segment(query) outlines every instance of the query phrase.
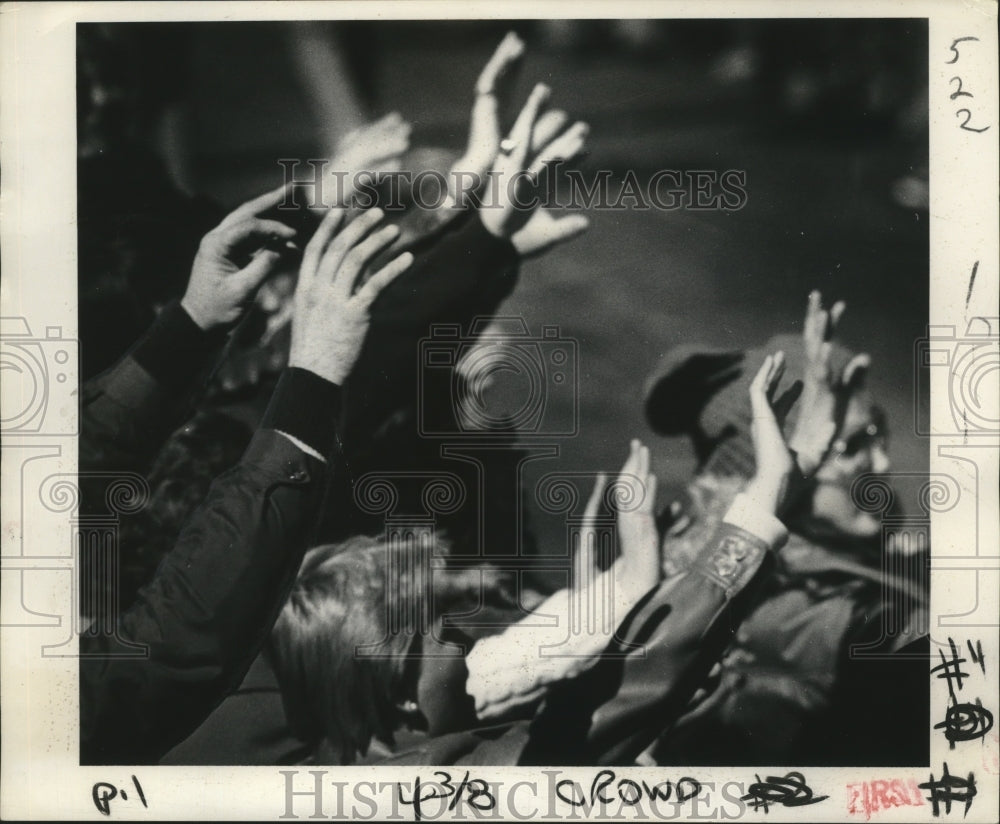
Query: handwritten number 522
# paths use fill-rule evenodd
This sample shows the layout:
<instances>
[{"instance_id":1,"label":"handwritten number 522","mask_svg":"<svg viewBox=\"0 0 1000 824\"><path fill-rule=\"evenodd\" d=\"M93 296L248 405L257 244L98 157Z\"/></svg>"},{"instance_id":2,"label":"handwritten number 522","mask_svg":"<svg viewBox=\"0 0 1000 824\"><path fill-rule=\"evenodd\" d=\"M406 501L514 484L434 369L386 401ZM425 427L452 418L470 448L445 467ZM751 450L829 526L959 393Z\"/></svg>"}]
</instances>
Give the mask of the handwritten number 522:
<instances>
[{"instance_id":1,"label":"handwritten number 522","mask_svg":"<svg viewBox=\"0 0 1000 824\"><path fill-rule=\"evenodd\" d=\"M971 109L961 108L955 112L957 118L964 114L965 118L959 125L961 129L972 132L979 133L985 132L989 127L976 128L969 125L972 115ZM957 47L959 43L970 41L978 41L978 37L966 36L954 39L950 47L953 56L951 60L946 61L946 65L957 63L961 56ZM949 83L957 82L957 89L951 93L949 99L953 101L960 97L974 97L973 93L963 90L962 77L956 75L951 78Z\"/></svg>"}]
</instances>

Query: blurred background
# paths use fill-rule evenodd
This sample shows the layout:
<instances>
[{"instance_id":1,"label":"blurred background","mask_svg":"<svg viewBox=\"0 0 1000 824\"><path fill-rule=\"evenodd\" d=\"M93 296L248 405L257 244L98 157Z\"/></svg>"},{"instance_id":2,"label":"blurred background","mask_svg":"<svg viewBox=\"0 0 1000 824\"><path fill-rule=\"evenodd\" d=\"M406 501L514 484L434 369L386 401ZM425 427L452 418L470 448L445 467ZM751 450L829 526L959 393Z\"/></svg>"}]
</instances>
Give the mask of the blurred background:
<instances>
[{"instance_id":1,"label":"blurred background","mask_svg":"<svg viewBox=\"0 0 1000 824\"><path fill-rule=\"evenodd\" d=\"M664 486L682 484L696 465L688 442L659 439L648 430L643 414L644 381L663 353L680 341L736 349L759 345L775 334L799 331L809 290L819 288L827 301L848 301L843 340L873 355L872 388L888 414L895 469L926 472L928 446L913 434L915 395L913 353L928 317L927 30L923 19L797 21L458 21L306 23L82 24L78 27L78 91L81 338L85 373L102 368L117 343L100 352L111 316L134 319L114 326L123 340L133 340L153 306L182 291L198 239L228 208L283 181L279 158L326 158L346 131L394 110L412 123L411 147L464 148L475 78L506 30L517 30L529 48L515 96L515 112L536 80L553 87L552 104L591 124L584 172L610 169L616 181L631 169L642 182L661 169L746 170L748 202L740 211L592 210L587 234L523 266L519 283L501 313L523 317L533 334L552 324L579 344L579 436L560 442L560 461L535 461L525 468L529 490L543 473L618 468L633 435L648 441ZM541 545L563 542L562 520L536 512L530 515ZM177 232L166 243L159 228L166 222Z\"/></svg>"}]
</instances>

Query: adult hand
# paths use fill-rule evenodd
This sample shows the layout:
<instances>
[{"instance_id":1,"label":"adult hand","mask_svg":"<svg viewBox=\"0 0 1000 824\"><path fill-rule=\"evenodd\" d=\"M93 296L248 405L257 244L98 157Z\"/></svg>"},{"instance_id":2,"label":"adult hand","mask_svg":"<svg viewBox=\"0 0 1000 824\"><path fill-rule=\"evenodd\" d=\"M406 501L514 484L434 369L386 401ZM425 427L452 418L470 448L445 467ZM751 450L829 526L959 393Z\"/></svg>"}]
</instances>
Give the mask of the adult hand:
<instances>
[{"instance_id":1,"label":"adult hand","mask_svg":"<svg viewBox=\"0 0 1000 824\"><path fill-rule=\"evenodd\" d=\"M660 575L659 540L653 513L656 489L656 477L649 472L649 451L638 440L632 440L629 456L608 493L616 507L620 554L610 569L612 583L610 588L596 588L595 583L600 573L597 562L600 533L595 527L598 510L606 492L606 475L599 473L584 513L580 544L575 549L572 594L583 625L596 629L600 625L588 611L598 607L597 598L614 594L614 602L600 605L604 611L604 630L609 633L624 616L620 609L628 610L640 597L657 583ZM613 611L615 620L608 622L609 608Z\"/></svg>"},{"instance_id":2,"label":"adult hand","mask_svg":"<svg viewBox=\"0 0 1000 824\"><path fill-rule=\"evenodd\" d=\"M789 444L796 453L799 469L805 477L814 474L825 458L841 425L850 394L862 382L870 363L870 356L864 353L854 356L841 371L837 372L831 366L832 341L846 307L844 301L836 302L828 313L822 306L822 295L814 290L809 296L803 335L806 363L804 372L801 411Z\"/></svg>"},{"instance_id":3,"label":"adult hand","mask_svg":"<svg viewBox=\"0 0 1000 824\"><path fill-rule=\"evenodd\" d=\"M631 440L630 453L617 479L618 531L621 550L621 555L615 565L615 588L637 599L658 582L661 570L658 535L654 514L657 479L649 470L650 462L649 449L638 440Z\"/></svg>"},{"instance_id":4,"label":"adult hand","mask_svg":"<svg viewBox=\"0 0 1000 824\"><path fill-rule=\"evenodd\" d=\"M477 79L470 121L470 130L466 152L453 164L449 178L449 194L451 204L459 206L464 205L470 193L465 188L466 182L482 181L499 151L502 135L501 116L503 110L508 104L516 68L524 55L524 43L515 32L508 32L496 49Z\"/></svg>"},{"instance_id":5,"label":"adult hand","mask_svg":"<svg viewBox=\"0 0 1000 824\"><path fill-rule=\"evenodd\" d=\"M241 205L226 217L218 226L203 237L194 261L190 279L181 304L198 326L207 331L234 325L240 320L253 301L258 289L266 279L280 268L285 249L296 235L296 230L276 220L260 218L261 214L277 206L287 196L285 185Z\"/></svg>"},{"instance_id":6,"label":"adult hand","mask_svg":"<svg viewBox=\"0 0 1000 824\"><path fill-rule=\"evenodd\" d=\"M346 213L341 209L330 209L304 251L294 302L289 365L307 369L336 384L343 384L357 360L369 325L369 309L381 290L412 263L413 257L408 251L393 259L355 290L356 283L369 262L399 235L398 227L391 225L372 231L384 218L383 212L376 208L363 213L337 234Z\"/></svg>"},{"instance_id":7,"label":"adult hand","mask_svg":"<svg viewBox=\"0 0 1000 824\"><path fill-rule=\"evenodd\" d=\"M338 192L341 202L332 205L346 205L355 188L355 176L362 172L380 173L398 171L401 167L401 156L409 150L412 125L397 112L392 112L377 120L366 124L346 134L339 142L331 166L335 172L346 172L343 192Z\"/></svg>"},{"instance_id":8,"label":"adult hand","mask_svg":"<svg viewBox=\"0 0 1000 824\"><path fill-rule=\"evenodd\" d=\"M550 89L545 84L536 84L495 160L488 176L488 181L479 214L484 227L494 236L510 239L527 224L538 209L540 199L536 190L538 177L550 163L571 159L583 150L589 127L579 120L561 134L549 136L551 127L541 113L550 96Z\"/></svg>"},{"instance_id":9,"label":"adult hand","mask_svg":"<svg viewBox=\"0 0 1000 824\"><path fill-rule=\"evenodd\" d=\"M568 241L581 234L589 228L589 219L583 214L572 214L557 218L554 211L544 208L538 208L531 216L525 225L512 235L511 242L520 256L526 258L540 255L560 244Z\"/></svg>"},{"instance_id":10,"label":"adult hand","mask_svg":"<svg viewBox=\"0 0 1000 824\"><path fill-rule=\"evenodd\" d=\"M758 508L770 514L777 514L788 498L789 485L795 465L795 461L783 436L782 427L797 393L793 387L776 401L775 394L785 367L784 354L779 352L773 355L768 355L751 384L749 390L752 414L752 434L755 452L756 472L745 490L745 494L753 500Z\"/></svg>"}]
</instances>

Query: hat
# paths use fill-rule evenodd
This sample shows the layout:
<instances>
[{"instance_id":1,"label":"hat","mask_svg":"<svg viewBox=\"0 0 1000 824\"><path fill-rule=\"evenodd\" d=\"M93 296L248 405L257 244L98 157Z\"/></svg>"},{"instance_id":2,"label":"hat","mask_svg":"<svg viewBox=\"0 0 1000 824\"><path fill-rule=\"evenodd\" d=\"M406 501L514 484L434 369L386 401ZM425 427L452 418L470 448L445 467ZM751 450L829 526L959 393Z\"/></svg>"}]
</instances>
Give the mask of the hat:
<instances>
[{"instance_id":1,"label":"hat","mask_svg":"<svg viewBox=\"0 0 1000 824\"><path fill-rule=\"evenodd\" d=\"M771 338L764 346L743 351L730 351L704 346L683 344L673 348L664 355L646 383L645 412L647 421L654 432L667 436L686 435L691 438L701 467L711 463L712 471L719 474L752 477L755 465L751 428L752 416L748 393L750 384L767 356L778 351L784 351L786 367L778 395L803 377L806 359L802 337L798 335L779 335ZM843 370L855 353L834 341L831 356L831 368L836 372ZM785 429L790 432L799 411L796 403L789 414Z\"/></svg>"}]
</instances>

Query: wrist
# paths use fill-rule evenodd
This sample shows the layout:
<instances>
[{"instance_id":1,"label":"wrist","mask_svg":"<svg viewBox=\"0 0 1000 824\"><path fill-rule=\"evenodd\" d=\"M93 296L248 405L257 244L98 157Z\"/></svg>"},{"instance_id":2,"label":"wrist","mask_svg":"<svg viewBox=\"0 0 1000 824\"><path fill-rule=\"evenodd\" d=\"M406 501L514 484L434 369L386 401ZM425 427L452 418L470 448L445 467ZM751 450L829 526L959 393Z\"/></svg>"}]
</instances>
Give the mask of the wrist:
<instances>
[{"instance_id":1,"label":"wrist","mask_svg":"<svg viewBox=\"0 0 1000 824\"><path fill-rule=\"evenodd\" d=\"M215 331L223 325L213 318L211 313L198 305L198 302L186 295L180 300L180 306L200 329L205 332L210 332Z\"/></svg>"},{"instance_id":2,"label":"wrist","mask_svg":"<svg viewBox=\"0 0 1000 824\"><path fill-rule=\"evenodd\" d=\"M486 204L478 210L479 219L487 232L495 238L505 241L509 241L509 233L507 233L502 220L497 213L503 210Z\"/></svg>"},{"instance_id":3,"label":"wrist","mask_svg":"<svg viewBox=\"0 0 1000 824\"><path fill-rule=\"evenodd\" d=\"M328 382L340 386L345 382L351 370L340 363L320 363L315 359L297 355L294 348L289 355L288 367L302 369L312 373Z\"/></svg>"},{"instance_id":4,"label":"wrist","mask_svg":"<svg viewBox=\"0 0 1000 824\"><path fill-rule=\"evenodd\" d=\"M787 485L787 476L764 473L758 473L750 481L744 490L744 495L760 510L772 515L778 512L783 490Z\"/></svg>"}]
</instances>

